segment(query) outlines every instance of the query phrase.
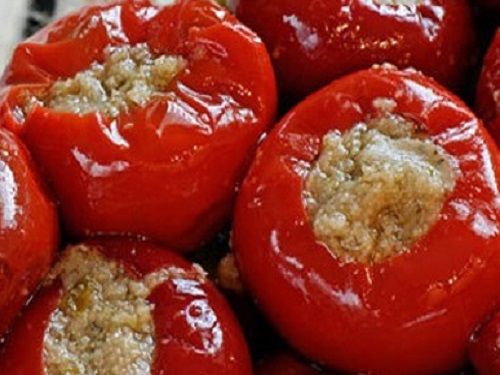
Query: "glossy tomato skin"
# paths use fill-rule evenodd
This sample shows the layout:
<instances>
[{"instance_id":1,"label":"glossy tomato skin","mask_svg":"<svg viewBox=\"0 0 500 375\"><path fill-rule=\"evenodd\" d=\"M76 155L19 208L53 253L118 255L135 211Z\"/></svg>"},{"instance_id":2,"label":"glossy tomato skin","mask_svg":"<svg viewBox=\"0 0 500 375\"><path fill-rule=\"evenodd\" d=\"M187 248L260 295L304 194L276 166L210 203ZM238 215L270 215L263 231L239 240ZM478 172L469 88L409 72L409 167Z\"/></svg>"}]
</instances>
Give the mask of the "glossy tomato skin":
<instances>
[{"instance_id":1,"label":"glossy tomato skin","mask_svg":"<svg viewBox=\"0 0 500 375\"><path fill-rule=\"evenodd\" d=\"M396 6L381 5L374 0L232 0L237 16L259 34L265 42L273 59L279 84L283 92L298 99L346 74L378 64L389 62L402 68L411 67L421 70L451 88L459 86L470 63L469 59L473 54L474 34L470 10L466 0L426 0L419 7L402 5Z\"/></svg>"},{"instance_id":2,"label":"glossy tomato skin","mask_svg":"<svg viewBox=\"0 0 500 375\"><path fill-rule=\"evenodd\" d=\"M500 144L500 28L498 28L495 35L490 48L484 60L483 66L477 92L476 106L478 111L488 126L497 144Z\"/></svg>"},{"instance_id":3,"label":"glossy tomato skin","mask_svg":"<svg viewBox=\"0 0 500 375\"><path fill-rule=\"evenodd\" d=\"M316 369L303 363L299 360L293 356L287 353L282 353L273 358L267 360L262 363L256 371L256 375L316 375L324 373Z\"/></svg>"},{"instance_id":4,"label":"glossy tomato skin","mask_svg":"<svg viewBox=\"0 0 500 375\"><path fill-rule=\"evenodd\" d=\"M298 105L276 127L261 147L241 190L236 209L233 235L236 258L244 280L266 315L288 341L309 358L333 368L356 373L421 375L438 373L459 368L465 359L468 340L475 327L500 304L500 219L499 192L500 162L498 150L480 122L462 102L431 80L415 72L378 68L360 72L340 79ZM303 184L312 163L319 155L322 136L333 129L344 131L378 113L372 100L387 97L397 102L395 112L412 119L452 156L458 169L456 187L449 197L435 226L405 254L376 264L346 263L335 258L324 245L316 240L303 203Z\"/></svg>"},{"instance_id":5,"label":"glossy tomato skin","mask_svg":"<svg viewBox=\"0 0 500 375\"><path fill-rule=\"evenodd\" d=\"M228 218L232 207L236 185L242 178L258 140L273 119L276 103L276 88L271 63L263 44L254 33L242 25L226 10L209 0L178 0L173 6L158 7L145 0L136 0L91 7L58 21L18 46L3 79L6 88L1 112L9 127L21 135L31 150L60 202L63 220L69 234L77 238L100 234L129 234L149 237L180 251L188 251L209 240ZM103 52L107 45L121 45L147 43L155 53L181 55L187 62L187 67L170 86L166 95L153 100L144 108L136 108L114 120L95 113L81 116L61 113L39 106L24 117L18 106L28 93L42 91L58 78L72 76L103 58Z\"/></svg>"},{"instance_id":6,"label":"glossy tomato skin","mask_svg":"<svg viewBox=\"0 0 500 375\"><path fill-rule=\"evenodd\" d=\"M58 226L55 207L46 194L27 150L18 138L5 129L0 128L0 337L4 334L10 323L48 270L58 245Z\"/></svg>"},{"instance_id":7,"label":"glossy tomato skin","mask_svg":"<svg viewBox=\"0 0 500 375\"><path fill-rule=\"evenodd\" d=\"M85 245L99 252L108 258L122 264L134 277L141 278L162 268L176 267L178 275L158 286L147 299L154 304L155 348L152 375L170 374L189 375L195 374L214 375L251 375L251 365L246 344L237 322L225 300L208 280L200 277L199 270L172 253L151 244L120 240L88 241ZM44 375L43 350L43 339L51 315L57 307L62 291L60 284L57 280L51 284L42 288L15 325L0 357L0 373L15 375ZM66 251L72 251L70 246Z\"/></svg>"},{"instance_id":8,"label":"glossy tomato skin","mask_svg":"<svg viewBox=\"0 0 500 375\"><path fill-rule=\"evenodd\" d=\"M497 314L478 334L473 341L470 348L470 357L478 374L479 375L496 375L500 374L500 314Z\"/></svg>"}]
</instances>

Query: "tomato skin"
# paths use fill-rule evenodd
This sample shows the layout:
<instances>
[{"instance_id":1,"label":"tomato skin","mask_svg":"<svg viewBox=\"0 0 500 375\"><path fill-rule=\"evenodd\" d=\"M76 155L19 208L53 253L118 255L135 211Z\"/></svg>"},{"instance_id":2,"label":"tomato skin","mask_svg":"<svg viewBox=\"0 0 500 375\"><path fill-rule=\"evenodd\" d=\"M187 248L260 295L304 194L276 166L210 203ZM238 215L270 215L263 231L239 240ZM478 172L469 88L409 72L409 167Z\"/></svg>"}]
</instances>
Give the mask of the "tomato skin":
<instances>
[{"instance_id":1,"label":"tomato skin","mask_svg":"<svg viewBox=\"0 0 500 375\"><path fill-rule=\"evenodd\" d=\"M262 363L260 367L256 370L256 375L315 375L323 373L301 362L296 358L286 353L282 353L273 358Z\"/></svg>"},{"instance_id":2,"label":"tomato skin","mask_svg":"<svg viewBox=\"0 0 500 375\"><path fill-rule=\"evenodd\" d=\"M85 245L120 263L136 277L140 278L161 268L175 267L184 270L186 274L182 276L176 276L160 285L149 296L149 301L155 305L154 318L156 344L152 375L170 374L189 375L193 374L214 375L251 375L251 365L246 344L237 322L225 300L208 280L201 281L198 272L189 263L172 253L151 244L121 240L88 241ZM62 291L61 284L57 281L42 288L15 325L0 357L0 372L13 375L44 375L43 352L43 338L51 315L57 307ZM71 247L65 251L72 251Z\"/></svg>"},{"instance_id":3,"label":"tomato skin","mask_svg":"<svg viewBox=\"0 0 500 375\"><path fill-rule=\"evenodd\" d=\"M5 129L0 128L0 337L4 334L13 319L48 270L58 245L58 227L55 206L49 199L40 181L28 152L18 138Z\"/></svg>"},{"instance_id":4,"label":"tomato skin","mask_svg":"<svg viewBox=\"0 0 500 375\"><path fill-rule=\"evenodd\" d=\"M499 200L500 160L498 150L481 123L463 103L431 80L415 72L379 68L364 71L342 78L305 100L282 119L261 147L244 183L237 203L233 233L235 255L244 280L265 314L291 345L313 360L339 370L356 373L420 375L438 373L459 368L465 360L468 340L475 327L500 304L500 209ZM337 260L315 237L302 200L303 183L311 164L319 155L322 137L333 129L343 131L377 113L372 100L381 97L392 98L398 104L395 111L421 124L426 132L454 158L460 171L454 191L450 195L435 226L405 254L376 264L346 263Z\"/></svg>"},{"instance_id":5,"label":"tomato skin","mask_svg":"<svg viewBox=\"0 0 500 375\"><path fill-rule=\"evenodd\" d=\"M262 37L272 57L280 87L284 93L296 98L301 98L317 89L346 74L378 64L387 62L403 68L413 67L422 71L448 86L456 88L461 85L464 75L470 63L465 57L473 55L475 37L469 6L465 0L428 0L415 11L415 7L379 5L373 0L233 0L232 4L238 17Z\"/></svg>"},{"instance_id":6,"label":"tomato skin","mask_svg":"<svg viewBox=\"0 0 500 375\"><path fill-rule=\"evenodd\" d=\"M484 119L497 143L500 144L500 56L500 28L497 28L495 36L484 60L483 67L480 78L477 91L476 105L478 112Z\"/></svg>"},{"instance_id":7,"label":"tomato skin","mask_svg":"<svg viewBox=\"0 0 500 375\"><path fill-rule=\"evenodd\" d=\"M474 339L470 348L470 357L478 374L479 375L496 375L500 374L500 314L497 314L479 333Z\"/></svg>"},{"instance_id":8,"label":"tomato skin","mask_svg":"<svg viewBox=\"0 0 500 375\"><path fill-rule=\"evenodd\" d=\"M175 5L159 8L145 1L116 1L108 5L90 7L77 14L64 18L17 47L12 61L3 78L6 86L1 112L8 126L21 136L32 152L60 202L65 229L73 237L80 238L100 234L119 234L149 237L181 252L192 250L210 239L228 219L231 212L237 183L242 179L258 140L273 119L276 106L276 87L270 59L262 42L223 8L208 0L180 0ZM171 85L166 96L154 99L146 108L137 108L113 120L97 114L80 116L37 107L25 119L19 118L17 105L26 93L44 89L60 76L72 76L89 66L92 61L101 60L106 45L120 45L126 42L132 44L146 42L154 52L182 55L187 61L188 66Z\"/></svg>"}]
</instances>

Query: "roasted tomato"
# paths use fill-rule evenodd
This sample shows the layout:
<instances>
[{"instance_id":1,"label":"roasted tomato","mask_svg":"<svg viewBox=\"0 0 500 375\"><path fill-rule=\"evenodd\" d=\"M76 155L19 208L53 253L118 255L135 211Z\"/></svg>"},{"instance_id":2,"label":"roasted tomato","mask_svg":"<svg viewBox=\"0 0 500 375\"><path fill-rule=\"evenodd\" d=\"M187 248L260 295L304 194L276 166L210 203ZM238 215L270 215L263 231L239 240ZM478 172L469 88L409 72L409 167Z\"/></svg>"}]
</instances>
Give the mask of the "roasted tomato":
<instances>
[{"instance_id":1,"label":"roasted tomato","mask_svg":"<svg viewBox=\"0 0 500 375\"><path fill-rule=\"evenodd\" d=\"M273 59L279 84L285 93L295 98L300 97L348 73L369 67L374 64L387 62L403 67L415 67L446 85L459 87L470 62L469 58L473 55L474 35L469 6L465 0L315 0L232 0L237 16L263 38Z\"/></svg>"},{"instance_id":2,"label":"roasted tomato","mask_svg":"<svg viewBox=\"0 0 500 375\"><path fill-rule=\"evenodd\" d=\"M18 138L6 130L0 128L0 338L5 332L9 324L49 269L50 265L58 244L58 227L55 206L48 198L35 170L27 151Z\"/></svg>"},{"instance_id":3,"label":"roasted tomato","mask_svg":"<svg viewBox=\"0 0 500 375\"><path fill-rule=\"evenodd\" d=\"M251 375L250 362L245 342L238 325L224 299L207 279L199 266L191 265L169 252L149 244L109 240L98 242L90 242L68 248L50 274L44 286L15 325L0 359L0 372L13 375L58 375L74 373L85 374L215 374Z\"/></svg>"},{"instance_id":4,"label":"roasted tomato","mask_svg":"<svg viewBox=\"0 0 500 375\"><path fill-rule=\"evenodd\" d=\"M60 202L63 220L69 234L77 238L98 234L128 234L148 237L182 251L192 249L209 239L229 217L236 185L240 181L258 140L272 120L276 104L276 88L271 63L264 46L257 36L241 24L223 8L209 0L179 0L161 8L145 0L136 0L89 7L56 22L17 47L2 82L6 85L1 113L9 128L20 134L31 150Z\"/></svg>"},{"instance_id":5,"label":"roasted tomato","mask_svg":"<svg viewBox=\"0 0 500 375\"><path fill-rule=\"evenodd\" d=\"M257 375L316 375L324 373L318 369L311 366L306 365L296 358L291 355L283 353L269 360L264 361L259 367L256 372Z\"/></svg>"},{"instance_id":6,"label":"roasted tomato","mask_svg":"<svg viewBox=\"0 0 500 375\"><path fill-rule=\"evenodd\" d=\"M233 237L236 259L245 282L264 312L285 338L309 358L339 370L377 374L434 374L459 367L465 360L468 340L475 327L500 304L500 196L499 192L500 162L498 150L479 120L461 101L431 80L411 70L400 71L386 67L377 67L342 78L301 103L282 120L261 147L242 187L236 208Z\"/></svg>"},{"instance_id":7,"label":"roasted tomato","mask_svg":"<svg viewBox=\"0 0 500 375\"><path fill-rule=\"evenodd\" d=\"M487 324L474 338L470 350L470 356L475 368L479 375L496 375L500 374L500 314L497 314L492 321Z\"/></svg>"},{"instance_id":8,"label":"roasted tomato","mask_svg":"<svg viewBox=\"0 0 500 375\"><path fill-rule=\"evenodd\" d=\"M478 87L476 104L478 111L489 127L497 143L500 143L500 28L498 28L491 46L485 58L483 68Z\"/></svg>"}]
</instances>

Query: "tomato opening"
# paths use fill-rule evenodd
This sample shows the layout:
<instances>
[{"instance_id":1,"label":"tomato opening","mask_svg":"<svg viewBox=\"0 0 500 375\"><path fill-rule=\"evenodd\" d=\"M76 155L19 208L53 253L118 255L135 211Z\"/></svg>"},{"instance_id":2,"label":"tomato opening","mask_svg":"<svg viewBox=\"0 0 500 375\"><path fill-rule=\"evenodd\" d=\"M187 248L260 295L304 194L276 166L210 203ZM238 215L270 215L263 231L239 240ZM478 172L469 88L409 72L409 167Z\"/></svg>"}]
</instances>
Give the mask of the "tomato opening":
<instances>
[{"instance_id":1,"label":"tomato opening","mask_svg":"<svg viewBox=\"0 0 500 375\"><path fill-rule=\"evenodd\" d=\"M307 179L305 192L306 204L317 239L325 243L333 254L346 261L377 262L409 250L412 244L427 233L437 220L446 198L455 186L455 174L450 156L440 147L432 142L427 135L419 132L417 125L401 116L387 112L385 115L359 123L346 132L332 131L323 137L322 150Z\"/></svg>"},{"instance_id":2,"label":"tomato opening","mask_svg":"<svg viewBox=\"0 0 500 375\"><path fill-rule=\"evenodd\" d=\"M148 45L143 43L134 46L128 45L123 45L119 47L107 47L104 53L106 57L102 63L95 62L88 68L67 79L59 79L52 84L44 97L30 97L25 106L25 112L29 113L37 103L59 112L82 114L98 112L112 117L116 117L134 107L144 107L153 97L165 94L169 85L186 66L186 62L182 57L175 55L166 55L154 56Z\"/></svg>"},{"instance_id":3,"label":"tomato opening","mask_svg":"<svg viewBox=\"0 0 500 375\"><path fill-rule=\"evenodd\" d=\"M53 375L73 373L114 373L141 374L150 373L153 364L155 348L155 332L153 315L154 305L148 299L154 289L168 280L182 274L182 270L174 268L164 268L148 274L141 281L115 261L107 259L97 251L83 245L67 252L48 278L61 280L63 291L57 308L51 315L44 339L44 358L47 375Z\"/></svg>"}]
</instances>

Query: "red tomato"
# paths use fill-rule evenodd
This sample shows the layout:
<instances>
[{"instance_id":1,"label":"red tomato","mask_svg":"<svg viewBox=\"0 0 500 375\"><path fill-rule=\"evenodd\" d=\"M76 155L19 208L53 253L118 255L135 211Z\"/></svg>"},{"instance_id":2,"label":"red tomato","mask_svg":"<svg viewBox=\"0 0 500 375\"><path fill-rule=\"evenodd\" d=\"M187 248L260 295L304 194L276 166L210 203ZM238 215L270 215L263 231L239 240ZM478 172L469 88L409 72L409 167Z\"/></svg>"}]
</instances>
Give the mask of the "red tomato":
<instances>
[{"instance_id":1,"label":"red tomato","mask_svg":"<svg viewBox=\"0 0 500 375\"><path fill-rule=\"evenodd\" d=\"M486 123L489 127L495 140L500 144L500 28L498 28L490 48L485 58L483 68L478 86L476 104L479 113L484 119Z\"/></svg>"},{"instance_id":2,"label":"red tomato","mask_svg":"<svg viewBox=\"0 0 500 375\"><path fill-rule=\"evenodd\" d=\"M469 6L465 0L424 0L421 5L380 5L380 0L232 0L237 16L263 38L273 59L279 84L284 92L294 97L301 97L348 73L369 67L374 64L388 62L401 67L415 67L446 85L457 87L462 82L473 52L474 33Z\"/></svg>"},{"instance_id":3,"label":"red tomato","mask_svg":"<svg viewBox=\"0 0 500 375\"><path fill-rule=\"evenodd\" d=\"M496 375L500 374L500 314L497 314L492 321L487 324L474 339L470 348L470 356L478 375Z\"/></svg>"},{"instance_id":4,"label":"red tomato","mask_svg":"<svg viewBox=\"0 0 500 375\"><path fill-rule=\"evenodd\" d=\"M269 58L262 42L223 8L209 0L181 0L170 6L158 7L145 0L117 1L110 4L90 7L58 21L18 46L3 79L8 88L1 112L9 127L20 134L30 148L61 204L61 211L67 231L77 237L104 233L142 235L167 244L180 251L190 250L209 240L227 219L230 213L236 185L241 179L258 140L273 119L276 103L275 81ZM37 105L24 119L18 106L29 94L46 88L59 78L73 76L102 58L106 46L145 43L156 53L182 55L187 62L187 68L169 85L168 95L156 97L144 108L136 108L114 119L95 113L84 115L61 113Z\"/></svg>"},{"instance_id":5,"label":"red tomato","mask_svg":"<svg viewBox=\"0 0 500 375\"><path fill-rule=\"evenodd\" d=\"M6 130L0 128L0 338L5 332L9 324L12 320L48 270L58 245L58 228L55 207L46 195L30 157L27 151L18 138Z\"/></svg>"},{"instance_id":6,"label":"red tomato","mask_svg":"<svg viewBox=\"0 0 500 375\"><path fill-rule=\"evenodd\" d=\"M288 354L281 354L270 360L265 361L257 370L256 375L317 375L324 372L320 371L299 361L299 360L292 356Z\"/></svg>"},{"instance_id":7,"label":"red tomato","mask_svg":"<svg viewBox=\"0 0 500 375\"><path fill-rule=\"evenodd\" d=\"M197 374L212 375L251 375L251 365L246 345L238 324L225 300L208 280L201 278L198 270L172 253L146 243L139 243L116 240L87 242L85 245L124 266L130 273L131 277L139 279L161 269L175 267L176 274L156 287L147 299L155 306L153 312L155 344L154 355L151 374L155 375L166 374L187 375ZM44 353L44 336L48 326L49 319L56 309L62 295L62 287L56 279L52 284L44 286L14 326L12 333L8 338L0 360L0 372L13 375L45 375ZM74 252L76 247L66 249Z\"/></svg>"},{"instance_id":8,"label":"red tomato","mask_svg":"<svg viewBox=\"0 0 500 375\"><path fill-rule=\"evenodd\" d=\"M311 359L345 371L375 374L430 374L458 368L465 360L468 340L475 327L500 304L500 196L499 192L500 166L499 152L480 122L462 102L429 79L415 72L375 68L344 77L302 102L281 121L260 149L241 190L237 205L233 232L235 253L243 279L267 316L289 342ZM396 112L419 123L432 139L455 159L459 171L455 187L444 205L439 219L429 232L405 253L378 263L344 262L335 257L315 236L303 202L303 185L311 165L319 155L322 137L331 130L345 131L357 123L379 114L372 101L380 97L394 99Z\"/></svg>"}]
</instances>

